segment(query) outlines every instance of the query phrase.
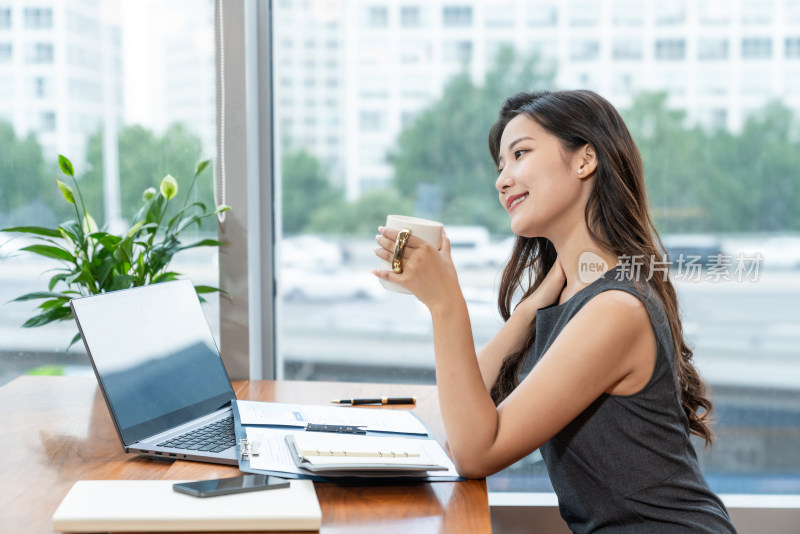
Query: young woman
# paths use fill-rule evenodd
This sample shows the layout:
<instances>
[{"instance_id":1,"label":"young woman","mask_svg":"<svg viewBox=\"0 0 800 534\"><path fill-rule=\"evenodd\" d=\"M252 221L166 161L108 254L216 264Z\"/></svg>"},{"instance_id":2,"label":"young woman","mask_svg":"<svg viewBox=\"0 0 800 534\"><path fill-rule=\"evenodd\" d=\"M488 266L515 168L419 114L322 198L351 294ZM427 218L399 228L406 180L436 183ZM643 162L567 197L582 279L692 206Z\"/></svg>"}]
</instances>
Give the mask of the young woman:
<instances>
[{"instance_id":1,"label":"young woman","mask_svg":"<svg viewBox=\"0 0 800 534\"><path fill-rule=\"evenodd\" d=\"M481 477L495 473L540 448L558 498L562 516L574 532L735 533L724 505L708 488L689 437L691 432L711 442L713 435L709 427L710 402L704 384L691 362L693 353L684 340L675 292L662 263L650 268L650 261L661 259L661 244L648 212L641 157L621 117L608 101L588 90L518 94L506 101L489 136L489 146L499 174L495 184L517 240L501 281L499 306L506 323L494 338L476 355L469 318L445 236L440 251L412 235L402 248L401 273L375 270L375 275L410 289L429 309L432 316L438 393L450 450L459 472L466 477ZM379 228L377 255L390 263L398 242L398 231ZM600 270L591 281L589 263ZM512 301L521 293L521 301L513 308Z\"/></svg>"}]
</instances>

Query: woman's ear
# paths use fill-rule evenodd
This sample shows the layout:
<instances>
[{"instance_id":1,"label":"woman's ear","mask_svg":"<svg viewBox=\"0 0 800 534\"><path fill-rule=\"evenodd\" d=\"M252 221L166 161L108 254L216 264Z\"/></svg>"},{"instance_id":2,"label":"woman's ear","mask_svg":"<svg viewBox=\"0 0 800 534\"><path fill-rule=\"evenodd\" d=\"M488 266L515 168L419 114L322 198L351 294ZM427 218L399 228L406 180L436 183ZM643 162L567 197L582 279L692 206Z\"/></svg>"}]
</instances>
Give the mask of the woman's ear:
<instances>
[{"instance_id":1,"label":"woman's ear","mask_svg":"<svg viewBox=\"0 0 800 534\"><path fill-rule=\"evenodd\" d=\"M590 144L586 144L576 152L576 156L574 160L577 168L576 172L579 178L587 178L595 173L597 165L597 160L595 150Z\"/></svg>"}]
</instances>

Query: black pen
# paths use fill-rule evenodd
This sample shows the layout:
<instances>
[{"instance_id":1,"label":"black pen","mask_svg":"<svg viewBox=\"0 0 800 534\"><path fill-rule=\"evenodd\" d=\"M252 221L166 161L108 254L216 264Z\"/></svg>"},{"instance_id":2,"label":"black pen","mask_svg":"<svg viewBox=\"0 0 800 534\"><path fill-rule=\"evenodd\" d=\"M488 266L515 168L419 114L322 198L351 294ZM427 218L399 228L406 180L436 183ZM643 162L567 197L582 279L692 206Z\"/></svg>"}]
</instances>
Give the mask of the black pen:
<instances>
[{"instance_id":1,"label":"black pen","mask_svg":"<svg viewBox=\"0 0 800 534\"><path fill-rule=\"evenodd\" d=\"M380 398L356 398L333 400L330 402L337 404L361 405L368 404L380 404L384 405L397 404L416 404L416 397L382 397Z\"/></svg>"}]
</instances>

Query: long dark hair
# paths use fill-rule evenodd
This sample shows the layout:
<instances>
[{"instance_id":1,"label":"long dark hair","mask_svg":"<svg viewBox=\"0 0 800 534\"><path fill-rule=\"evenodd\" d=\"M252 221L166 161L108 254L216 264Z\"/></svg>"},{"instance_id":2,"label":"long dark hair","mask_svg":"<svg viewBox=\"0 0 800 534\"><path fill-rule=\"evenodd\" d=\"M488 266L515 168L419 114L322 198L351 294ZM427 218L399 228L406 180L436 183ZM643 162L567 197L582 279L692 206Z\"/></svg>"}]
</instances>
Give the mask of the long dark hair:
<instances>
[{"instance_id":1,"label":"long dark hair","mask_svg":"<svg viewBox=\"0 0 800 534\"><path fill-rule=\"evenodd\" d=\"M524 114L560 140L564 151L569 154L588 144L594 148L597 159L594 187L585 206L585 216L590 236L597 245L619 256L626 254L632 257L662 258L664 248L649 215L641 156L621 116L609 102L594 92L578 90L518 94L506 100L489 134L489 148L495 163L499 163L500 140L507 123L518 115ZM651 277L648 282L664 306L672 335L677 374L681 388L681 403L689 422L690 431L711 443L714 437L709 424L712 406L707 387L692 363L693 352L684 339L675 290L669 278L660 274ZM519 290L525 299L536 290L556 260L556 251L552 243L544 237L517 237L511 257L502 274L498 303L501 315L507 321L512 314L512 300ZM524 344L505 358L491 393L495 403L501 402L518 384L518 377L525 357L534 343L536 335L534 323Z\"/></svg>"}]
</instances>

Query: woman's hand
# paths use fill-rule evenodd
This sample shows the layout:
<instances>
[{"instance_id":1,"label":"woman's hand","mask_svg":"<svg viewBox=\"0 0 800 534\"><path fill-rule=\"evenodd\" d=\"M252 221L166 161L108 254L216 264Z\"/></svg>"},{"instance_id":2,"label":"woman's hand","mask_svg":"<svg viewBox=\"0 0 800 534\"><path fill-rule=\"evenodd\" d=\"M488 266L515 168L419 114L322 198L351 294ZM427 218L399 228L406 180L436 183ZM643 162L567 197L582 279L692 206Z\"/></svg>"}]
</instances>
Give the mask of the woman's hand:
<instances>
[{"instance_id":1,"label":"woman's hand","mask_svg":"<svg viewBox=\"0 0 800 534\"><path fill-rule=\"evenodd\" d=\"M431 244L412 234L406 244L402 258L403 273L397 274L390 270L380 270L376 269L372 271L378 278L401 285L410 291L431 310L439 304L451 301L456 295L461 296L456 270L451 257L449 238L443 233L440 251L436 250ZM394 229L379 227L379 234L375 237L379 247L375 249L375 255L391 264L395 243L399 231Z\"/></svg>"},{"instance_id":2,"label":"woman's hand","mask_svg":"<svg viewBox=\"0 0 800 534\"><path fill-rule=\"evenodd\" d=\"M566 275L558 257L547 274L539 287L535 290L533 294L522 302L518 307L532 307L533 311L550 305L558 301L566 282Z\"/></svg>"}]
</instances>

